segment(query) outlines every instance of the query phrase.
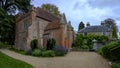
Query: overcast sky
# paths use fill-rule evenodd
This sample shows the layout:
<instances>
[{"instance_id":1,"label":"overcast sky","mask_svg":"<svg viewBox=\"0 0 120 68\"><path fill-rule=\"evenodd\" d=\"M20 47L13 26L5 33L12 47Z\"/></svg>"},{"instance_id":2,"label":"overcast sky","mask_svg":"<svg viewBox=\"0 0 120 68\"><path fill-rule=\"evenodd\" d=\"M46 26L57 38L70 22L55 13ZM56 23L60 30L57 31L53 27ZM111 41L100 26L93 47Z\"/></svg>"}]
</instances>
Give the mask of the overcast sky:
<instances>
[{"instance_id":1,"label":"overcast sky","mask_svg":"<svg viewBox=\"0 0 120 68\"><path fill-rule=\"evenodd\" d=\"M78 24L79 26L80 21L82 21L86 24L88 22L90 22L91 25L100 25L101 21L105 20L107 18L111 18L115 20L117 25L118 25L119 30L120 28L120 0L33 0L32 4L36 7L40 7L43 3L44 4L48 3L56 5L59 9L61 13L65 13L67 20L68 21L70 20L72 25L76 31L78 28Z\"/></svg>"}]
</instances>

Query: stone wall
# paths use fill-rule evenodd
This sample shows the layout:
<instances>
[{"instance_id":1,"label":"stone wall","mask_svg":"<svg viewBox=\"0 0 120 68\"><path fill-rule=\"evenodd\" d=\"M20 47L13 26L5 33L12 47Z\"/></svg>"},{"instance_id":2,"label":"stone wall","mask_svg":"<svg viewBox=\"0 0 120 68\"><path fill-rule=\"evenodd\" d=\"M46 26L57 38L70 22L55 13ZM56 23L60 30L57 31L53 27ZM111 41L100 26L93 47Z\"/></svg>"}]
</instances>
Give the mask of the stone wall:
<instances>
[{"instance_id":1,"label":"stone wall","mask_svg":"<svg viewBox=\"0 0 120 68\"><path fill-rule=\"evenodd\" d=\"M71 47L73 40L74 35L73 30L68 30L67 28L67 24L62 24L62 26L59 22L58 24L61 26L58 28L46 31L44 31L46 27L48 24L49 23L53 23L42 18L37 17L36 10L31 10L30 12L24 15L22 15L18 14L16 17L16 33L15 44L15 48L18 49L22 50L26 50L30 49L30 44L32 40L37 39L38 39L38 47L42 47L46 45L47 43L47 39L51 37L55 39L56 40L56 44L59 45L69 48ZM47 35L44 35L45 34Z\"/></svg>"},{"instance_id":2,"label":"stone wall","mask_svg":"<svg viewBox=\"0 0 120 68\"><path fill-rule=\"evenodd\" d=\"M43 41L43 37L44 31L48 23L52 23L50 22L49 22L40 18L36 18L39 26L38 27L38 38L39 44L38 42L38 47L43 47L44 46Z\"/></svg>"},{"instance_id":3,"label":"stone wall","mask_svg":"<svg viewBox=\"0 0 120 68\"><path fill-rule=\"evenodd\" d=\"M30 23L29 19L30 21L30 17L27 17L21 20L22 21L17 21L16 24L16 34L15 38L16 36L15 41L15 46L17 49L21 49L22 50L26 49L27 41L28 32L27 34L28 30L28 28L30 25L29 21Z\"/></svg>"},{"instance_id":4,"label":"stone wall","mask_svg":"<svg viewBox=\"0 0 120 68\"><path fill-rule=\"evenodd\" d=\"M102 35L104 35L103 32L87 32L87 35L90 34ZM105 32L105 36L108 36L110 39L112 36L112 32ZM83 34L84 36L84 33L80 33L78 34Z\"/></svg>"}]
</instances>

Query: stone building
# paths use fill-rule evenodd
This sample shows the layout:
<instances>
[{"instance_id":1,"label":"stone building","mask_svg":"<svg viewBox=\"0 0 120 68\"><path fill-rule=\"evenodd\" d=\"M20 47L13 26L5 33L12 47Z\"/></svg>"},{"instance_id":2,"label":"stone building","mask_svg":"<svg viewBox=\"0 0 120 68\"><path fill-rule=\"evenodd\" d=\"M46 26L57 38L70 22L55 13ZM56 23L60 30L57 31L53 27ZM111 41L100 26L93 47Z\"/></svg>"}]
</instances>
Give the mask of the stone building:
<instances>
[{"instance_id":1,"label":"stone building","mask_svg":"<svg viewBox=\"0 0 120 68\"><path fill-rule=\"evenodd\" d=\"M20 14L20 13L16 15L16 29L15 44L15 48L18 49L22 50L26 50L30 49L30 44L31 40L36 39L38 39L38 47L46 47L47 41L50 38L54 38L56 41L56 45L60 45L67 48L71 48L72 43L74 39L74 32L70 22L67 22L66 19L65 14L62 14L61 18L55 16L45 11L38 7L37 8L33 7L32 7L30 11L28 13L24 14Z\"/></svg>"},{"instance_id":2,"label":"stone building","mask_svg":"<svg viewBox=\"0 0 120 68\"><path fill-rule=\"evenodd\" d=\"M101 23L101 25L94 26L90 26L90 25L91 24L87 23L85 28L84 28L77 32L80 34L86 35L91 34L101 35L108 36L110 38L112 38L112 29L109 28L103 25L105 24ZM88 24L89 24L89 25L88 26Z\"/></svg>"}]
</instances>

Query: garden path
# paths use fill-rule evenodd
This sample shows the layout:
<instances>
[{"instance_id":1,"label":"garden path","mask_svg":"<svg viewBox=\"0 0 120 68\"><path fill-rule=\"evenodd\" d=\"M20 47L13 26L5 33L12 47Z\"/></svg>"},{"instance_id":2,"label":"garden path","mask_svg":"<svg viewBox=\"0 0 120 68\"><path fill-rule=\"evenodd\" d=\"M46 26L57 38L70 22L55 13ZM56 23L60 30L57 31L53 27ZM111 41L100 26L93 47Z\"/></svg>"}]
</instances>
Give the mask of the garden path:
<instances>
[{"instance_id":1,"label":"garden path","mask_svg":"<svg viewBox=\"0 0 120 68\"><path fill-rule=\"evenodd\" d=\"M37 57L22 55L6 49L0 49L0 51L8 55L9 56L14 58L17 59L24 61L32 65L36 68L111 68L107 61L108 60L106 60L98 54L94 52L71 52L65 56L63 57L57 57L49 58Z\"/></svg>"}]
</instances>

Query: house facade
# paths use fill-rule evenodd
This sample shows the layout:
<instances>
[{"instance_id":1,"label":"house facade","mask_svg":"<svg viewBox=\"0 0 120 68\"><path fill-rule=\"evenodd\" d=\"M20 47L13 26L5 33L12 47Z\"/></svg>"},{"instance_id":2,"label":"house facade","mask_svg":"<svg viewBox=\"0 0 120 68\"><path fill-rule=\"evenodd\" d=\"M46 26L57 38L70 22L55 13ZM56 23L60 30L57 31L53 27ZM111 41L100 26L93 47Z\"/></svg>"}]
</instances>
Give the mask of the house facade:
<instances>
[{"instance_id":1,"label":"house facade","mask_svg":"<svg viewBox=\"0 0 120 68\"><path fill-rule=\"evenodd\" d=\"M95 26L91 26L89 25L91 24L87 23L86 27L82 29L79 31L77 32L80 34L82 34L86 36L86 35L91 34L100 35L109 36L107 37L112 38L112 29L109 28L103 25L103 24Z\"/></svg>"},{"instance_id":2,"label":"house facade","mask_svg":"<svg viewBox=\"0 0 120 68\"><path fill-rule=\"evenodd\" d=\"M23 50L27 50L31 48L30 46L30 42L35 39L39 40L38 41L38 47L46 47L47 41L48 39L53 38L56 40L56 45L59 45L70 49L73 41L74 39L74 32L73 30L70 22L67 22L65 15L66 14L62 14L61 18L55 16L45 11L38 7L39 8L32 7L30 11L27 13L23 15L24 14L17 14L16 17L16 29L15 44L15 48L18 49Z\"/></svg>"}]
</instances>

